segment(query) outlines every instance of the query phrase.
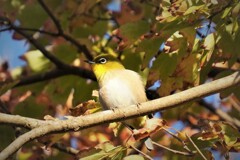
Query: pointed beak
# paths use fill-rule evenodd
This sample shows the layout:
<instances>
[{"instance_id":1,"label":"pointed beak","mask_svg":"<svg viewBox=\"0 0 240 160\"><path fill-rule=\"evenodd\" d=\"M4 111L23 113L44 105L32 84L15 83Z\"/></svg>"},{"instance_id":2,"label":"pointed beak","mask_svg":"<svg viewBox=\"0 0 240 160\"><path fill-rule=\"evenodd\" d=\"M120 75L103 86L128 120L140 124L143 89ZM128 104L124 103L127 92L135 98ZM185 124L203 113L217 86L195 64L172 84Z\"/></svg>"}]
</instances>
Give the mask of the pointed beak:
<instances>
[{"instance_id":1,"label":"pointed beak","mask_svg":"<svg viewBox=\"0 0 240 160\"><path fill-rule=\"evenodd\" d=\"M84 62L91 64L95 64L95 62L93 61L88 60L84 60Z\"/></svg>"}]
</instances>

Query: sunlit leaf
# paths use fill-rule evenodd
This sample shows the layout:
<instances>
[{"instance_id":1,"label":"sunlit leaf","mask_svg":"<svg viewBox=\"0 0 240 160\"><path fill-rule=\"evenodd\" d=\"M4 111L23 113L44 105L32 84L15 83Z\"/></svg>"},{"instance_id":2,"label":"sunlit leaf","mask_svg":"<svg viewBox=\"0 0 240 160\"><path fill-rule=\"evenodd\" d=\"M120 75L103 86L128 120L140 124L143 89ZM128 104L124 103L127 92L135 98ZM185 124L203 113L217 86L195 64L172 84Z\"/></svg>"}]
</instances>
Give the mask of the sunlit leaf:
<instances>
[{"instance_id":1,"label":"sunlit leaf","mask_svg":"<svg viewBox=\"0 0 240 160\"><path fill-rule=\"evenodd\" d=\"M240 4L238 2L237 4L232 10L232 15L237 17L238 15L239 17L240 9Z\"/></svg>"},{"instance_id":2,"label":"sunlit leaf","mask_svg":"<svg viewBox=\"0 0 240 160\"><path fill-rule=\"evenodd\" d=\"M189 45L190 43L190 48L192 48L193 47L196 36L196 31L194 27L188 27L186 28L185 28L181 30L180 31L180 32L183 36L187 38Z\"/></svg>"},{"instance_id":3,"label":"sunlit leaf","mask_svg":"<svg viewBox=\"0 0 240 160\"><path fill-rule=\"evenodd\" d=\"M238 139L240 136L240 135L237 129L228 124L222 124L221 127L223 130L224 135L224 139L227 145L230 146L231 146L236 143Z\"/></svg>"},{"instance_id":4,"label":"sunlit leaf","mask_svg":"<svg viewBox=\"0 0 240 160\"><path fill-rule=\"evenodd\" d=\"M124 147L118 146L114 146L110 143L109 142L105 142L105 143L100 144L93 149L90 150L85 153L81 154L81 160L97 160L105 158L114 160L121 159L125 156L126 152L125 153L126 149ZM83 156L87 153L88 156ZM92 154L89 154L90 153Z\"/></svg>"},{"instance_id":5,"label":"sunlit leaf","mask_svg":"<svg viewBox=\"0 0 240 160\"><path fill-rule=\"evenodd\" d=\"M184 15L193 14L197 12L197 11L201 9L206 5L202 5L198 6L192 6L185 11L184 14Z\"/></svg>"},{"instance_id":6,"label":"sunlit leaf","mask_svg":"<svg viewBox=\"0 0 240 160\"><path fill-rule=\"evenodd\" d=\"M45 70L49 68L50 64L49 60L46 58L45 57L39 50L32 50L34 51L30 51L24 54L22 58L26 60L28 64L32 71L37 72L39 72Z\"/></svg>"},{"instance_id":7,"label":"sunlit leaf","mask_svg":"<svg viewBox=\"0 0 240 160\"><path fill-rule=\"evenodd\" d=\"M207 53L207 61L209 61L211 56L212 56L212 54L215 48L215 38L213 33L210 34L205 38L204 43L205 48L208 52Z\"/></svg>"},{"instance_id":8,"label":"sunlit leaf","mask_svg":"<svg viewBox=\"0 0 240 160\"><path fill-rule=\"evenodd\" d=\"M144 160L144 158L140 155L129 155L131 156L124 157L123 160Z\"/></svg>"},{"instance_id":9,"label":"sunlit leaf","mask_svg":"<svg viewBox=\"0 0 240 160\"><path fill-rule=\"evenodd\" d=\"M20 152L18 155L18 159L21 160L27 160L34 154L31 152Z\"/></svg>"},{"instance_id":10,"label":"sunlit leaf","mask_svg":"<svg viewBox=\"0 0 240 160\"><path fill-rule=\"evenodd\" d=\"M182 59L178 66L176 70L177 77L182 77L185 82L195 85L198 85L199 81L199 71L200 65L198 61L199 59L199 55L197 54L192 54Z\"/></svg>"}]
</instances>

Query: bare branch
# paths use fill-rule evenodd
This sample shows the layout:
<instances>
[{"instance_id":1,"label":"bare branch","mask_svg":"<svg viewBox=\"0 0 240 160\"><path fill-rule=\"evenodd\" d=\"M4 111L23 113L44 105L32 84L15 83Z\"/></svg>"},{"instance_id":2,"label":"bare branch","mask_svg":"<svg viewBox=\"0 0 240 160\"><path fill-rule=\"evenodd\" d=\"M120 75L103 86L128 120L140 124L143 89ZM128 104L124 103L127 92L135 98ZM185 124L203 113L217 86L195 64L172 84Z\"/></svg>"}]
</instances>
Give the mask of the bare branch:
<instances>
[{"instance_id":1,"label":"bare branch","mask_svg":"<svg viewBox=\"0 0 240 160\"><path fill-rule=\"evenodd\" d=\"M173 133L168 130L167 129L163 127L162 129L166 132L172 136L174 137L172 138L174 138L180 142L182 143L183 147L187 152L191 153L192 152L188 147L184 141ZM177 130L177 132L178 132L178 131Z\"/></svg>"},{"instance_id":2,"label":"bare branch","mask_svg":"<svg viewBox=\"0 0 240 160\"><path fill-rule=\"evenodd\" d=\"M24 37L32 44L38 49L42 52L42 54L52 62L59 68L67 68L68 65L67 65L52 54L50 53L41 45L31 36L24 32L13 24L9 23L10 27L18 33L20 34Z\"/></svg>"},{"instance_id":3,"label":"bare branch","mask_svg":"<svg viewBox=\"0 0 240 160\"><path fill-rule=\"evenodd\" d=\"M31 129L38 127L42 125L44 125L48 124L48 121L39 120L31 118L24 117L17 115L12 115L8 114L0 113L0 124L12 124L16 126L20 126L25 127Z\"/></svg>"},{"instance_id":4,"label":"bare branch","mask_svg":"<svg viewBox=\"0 0 240 160\"><path fill-rule=\"evenodd\" d=\"M112 111L113 110L108 110L101 112L95 113L90 115L82 116L77 117L66 120L58 120L52 121L33 129L30 131L24 134L19 137L14 141L0 153L0 159L6 159L17 151L21 146L30 141L34 139L50 133L62 132L66 132L72 130L76 131L88 128L102 124L107 123L113 122L120 121L148 114L176 107L185 103L193 101L209 95L240 84L240 72L236 72L231 75L208 83L186 90L169 96L146 102L137 105L133 105L126 107L121 107Z\"/></svg>"},{"instance_id":5,"label":"bare branch","mask_svg":"<svg viewBox=\"0 0 240 160\"><path fill-rule=\"evenodd\" d=\"M55 69L47 72L34 75L29 77L25 77L21 79L20 80L14 87L16 87L30 84L34 83L48 80L59 77L66 75L76 75L81 77L84 78L90 79L95 81L96 79L92 71L85 69L72 66L70 66L69 69Z\"/></svg>"},{"instance_id":6,"label":"bare branch","mask_svg":"<svg viewBox=\"0 0 240 160\"><path fill-rule=\"evenodd\" d=\"M23 31L39 32L40 33L52 36L57 36L55 37L60 36L56 33L50 32L40 29L30 28L21 27L19 27L17 28Z\"/></svg>"},{"instance_id":7,"label":"bare branch","mask_svg":"<svg viewBox=\"0 0 240 160\"><path fill-rule=\"evenodd\" d=\"M54 23L58 31L58 34L62 34L63 32L63 30L59 22L56 18L52 13L48 7L46 5L43 0L38 0L39 3L46 12L50 17Z\"/></svg>"}]
</instances>

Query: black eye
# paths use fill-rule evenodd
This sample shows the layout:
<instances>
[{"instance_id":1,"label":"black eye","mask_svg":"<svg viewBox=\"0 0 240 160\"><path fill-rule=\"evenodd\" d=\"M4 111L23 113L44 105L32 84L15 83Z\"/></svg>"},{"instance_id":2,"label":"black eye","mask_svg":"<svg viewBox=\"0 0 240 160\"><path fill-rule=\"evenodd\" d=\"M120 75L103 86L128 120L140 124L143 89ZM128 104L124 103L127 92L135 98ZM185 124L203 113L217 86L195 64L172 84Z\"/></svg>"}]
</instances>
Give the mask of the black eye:
<instances>
[{"instance_id":1,"label":"black eye","mask_svg":"<svg viewBox=\"0 0 240 160\"><path fill-rule=\"evenodd\" d=\"M103 64L107 62L106 58L101 58L97 61L102 64Z\"/></svg>"}]
</instances>

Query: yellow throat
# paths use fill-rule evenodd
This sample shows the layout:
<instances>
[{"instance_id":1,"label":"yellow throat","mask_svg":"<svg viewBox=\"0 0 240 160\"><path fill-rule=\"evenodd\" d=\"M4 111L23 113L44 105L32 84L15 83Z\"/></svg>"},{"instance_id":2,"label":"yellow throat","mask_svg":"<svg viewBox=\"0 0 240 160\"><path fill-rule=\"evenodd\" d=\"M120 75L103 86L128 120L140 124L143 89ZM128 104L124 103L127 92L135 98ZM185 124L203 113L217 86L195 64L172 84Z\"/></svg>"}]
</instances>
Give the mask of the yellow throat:
<instances>
[{"instance_id":1,"label":"yellow throat","mask_svg":"<svg viewBox=\"0 0 240 160\"><path fill-rule=\"evenodd\" d=\"M106 54L102 54L94 58L94 60L89 63L92 63L93 71L96 76L96 77L99 83L102 79L106 73L112 70L125 69L125 67L120 63L118 59L110 55Z\"/></svg>"}]
</instances>

